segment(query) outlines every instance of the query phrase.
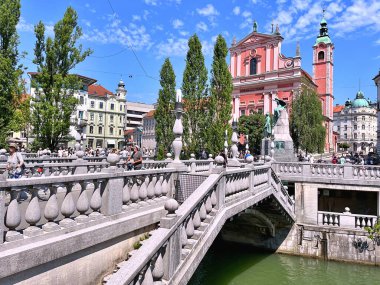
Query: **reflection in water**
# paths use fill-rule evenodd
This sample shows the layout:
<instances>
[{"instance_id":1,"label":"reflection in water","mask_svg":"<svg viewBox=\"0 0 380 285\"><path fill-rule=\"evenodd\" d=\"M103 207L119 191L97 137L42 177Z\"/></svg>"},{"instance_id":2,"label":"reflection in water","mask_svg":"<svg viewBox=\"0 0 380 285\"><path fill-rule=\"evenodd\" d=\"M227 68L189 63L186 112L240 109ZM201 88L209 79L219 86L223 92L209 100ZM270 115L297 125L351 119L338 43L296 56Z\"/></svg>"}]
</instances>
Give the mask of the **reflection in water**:
<instances>
[{"instance_id":1,"label":"reflection in water","mask_svg":"<svg viewBox=\"0 0 380 285\"><path fill-rule=\"evenodd\" d=\"M338 285L342 284L346 285L350 284L354 285L367 284L380 284L380 269L377 267L345 263L341 263L300 257L263 252L247 246L228 243L218 240L210 249L189 283L191 285L273 285Z\"/></svg>"}]
</instances>

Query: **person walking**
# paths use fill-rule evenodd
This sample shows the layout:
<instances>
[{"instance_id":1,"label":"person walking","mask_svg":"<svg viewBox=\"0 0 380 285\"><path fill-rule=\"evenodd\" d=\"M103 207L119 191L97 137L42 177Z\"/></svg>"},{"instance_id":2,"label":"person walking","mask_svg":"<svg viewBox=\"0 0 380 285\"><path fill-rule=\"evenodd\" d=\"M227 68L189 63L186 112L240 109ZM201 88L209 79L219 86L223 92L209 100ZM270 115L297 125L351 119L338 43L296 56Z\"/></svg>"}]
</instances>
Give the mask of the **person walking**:
<instances>
[{"instance_id":1,"label":"person walking","mask_svg":"<svg viewBox=\"0 0 380 285\"><path fill-rule=\"evenodd\" d=\"M139 146L136 145L134 148L133 159L133 166L135 170L140 170L142 167L142 156L143 156Z\"/></svg>"}]
</instances>

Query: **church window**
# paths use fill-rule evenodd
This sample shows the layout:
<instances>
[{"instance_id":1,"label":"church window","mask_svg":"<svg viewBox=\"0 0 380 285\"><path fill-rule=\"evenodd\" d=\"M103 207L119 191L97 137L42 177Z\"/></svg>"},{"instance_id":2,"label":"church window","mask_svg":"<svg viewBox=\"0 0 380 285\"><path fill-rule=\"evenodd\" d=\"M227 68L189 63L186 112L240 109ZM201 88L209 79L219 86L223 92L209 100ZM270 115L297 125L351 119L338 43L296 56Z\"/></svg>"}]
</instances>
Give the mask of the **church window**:
<instances>
[{"instance_id":1,"label":"church window","mask_svg":"<svg viewBox=\"0 0 380 285\"><path fill-rule=\"evenodd\" d=\"M362 130L365 130L365 125L362 125Z\"/></svg>"},{"instance_id":2,"label":"church window","mask_svg":"<svg viewBox=\"0 0 380 285\"><path fill-rule=\"evenodd\" d=\"M113 127L110 127L109 130L110 135L113 135Z\"/></svg>"},{"instance_id":3,"label":"church window","mask_svg":"<svg viewBox=\"0 0 380 285\"><path fill-rule=\"evenodd\" d=\"M355 132L354 137L354 139L357 139L357 134Z\"/></svg>"},{"instance_id":4,"label":"church window","mask_svg":"<svg viewBox=\"0 0 380 285\"><path fill-rule=\"evenodd\" d=\"M362 121L365 121L365 116L362 116Z\"/></svg>"},{"instance_id":5,"label":"church window","mask_svg":"<svg viewBox=\"0 0 380 285\"><path fill-rule=\"evenodd\" d=\"M318 60L324 60L324 52L322 51L321 50L318 54Z\"/></svg>"},{"instance_id":6,"label":"church window","mask_svg":"<svg viewBox=\"0 0 380 285\"><path fill-rule=\"evenodd\" d=\"M252 58L250 61L250 75L255 75L257 72L257 60L256 58Z\"/></svg>"}]
</instances>

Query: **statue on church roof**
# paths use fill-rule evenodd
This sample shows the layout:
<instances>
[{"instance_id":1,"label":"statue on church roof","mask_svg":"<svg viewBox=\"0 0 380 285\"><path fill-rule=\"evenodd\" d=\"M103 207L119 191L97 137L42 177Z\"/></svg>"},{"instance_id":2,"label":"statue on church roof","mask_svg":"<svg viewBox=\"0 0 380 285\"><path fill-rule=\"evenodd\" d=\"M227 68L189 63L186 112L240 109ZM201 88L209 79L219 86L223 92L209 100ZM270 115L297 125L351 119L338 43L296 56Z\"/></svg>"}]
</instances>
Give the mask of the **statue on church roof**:
<instances>
[{"instance_id":1,"label":"statue on church roof","mask_svg":"<svg viewBox=\"0 0 380 285\"><path fill-rule=\"evenodd\" d=\"M258 24L257 24L256 20L254 20L253 27L253 32L257 32L258 28Z\"/></svg>"}]
</instances>

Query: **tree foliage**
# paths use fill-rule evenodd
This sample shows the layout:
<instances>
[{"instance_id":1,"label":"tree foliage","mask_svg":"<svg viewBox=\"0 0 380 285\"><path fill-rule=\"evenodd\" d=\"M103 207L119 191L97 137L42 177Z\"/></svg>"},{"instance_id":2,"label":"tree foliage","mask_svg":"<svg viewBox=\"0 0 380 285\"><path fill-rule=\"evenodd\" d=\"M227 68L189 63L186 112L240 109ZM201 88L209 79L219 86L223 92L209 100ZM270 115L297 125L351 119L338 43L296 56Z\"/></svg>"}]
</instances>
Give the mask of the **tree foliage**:
<instances>
[{"instance_id":1,"label":"tree foliage","mask_svg":"<svg viewBox=\"0 0 380 285\"><path fill-rule=\"evenodd\" d=\"M232 77L229 71L226 61L226 57L228 53L227 45L224 38L220 35L217 38L214 48L214 52L211 73L211 85L210 92L211 92L208 103L209 117L208 122L206 147L209 152L215 154L224 149L224 140L225 130L230 128L229 121L231 118L231 112L232 108L231 106L232 96L231 96L233 87L232 82Z\"/></svg>"},{"instance_id":2,"label":"tree foliage","mask_svg":"<svg viewBox=\"0 0 380 285\"><path fill-rule=\"evenodd\" d=\"M169 59L170 58L166 58L160 72L160 82L161 88L159 91L158 102L157 107L155 112L156 128L157 154L158 159L162 159L165 158L165 154L170 151L171 145L174 139L173 128L175 117L173 110L175 105L176 96L175 92L175 81L176 77L171 63Z\"/></svg>"},{"instance_id":3,"label":"tree foliage","mask_svg":"<svg viewBox=\"0 0 380 285\"><path fill-rule=\"evenodd\" d=\"M207 103L207 70L205 66L201 43L197 35L195 33L188 41L189 50L188 50L186 58L186 65L183 77L182 88L185 112L183 117L184 125L184 150L187 155L191 153L197 153L206 143L206 125L208 124L206 111Z\"/></svg>"},{"instance_id":4,"label":"tree foliage","mask_svg":"<svg viewBox=\"0 0 380 285\"><path fill-rule=\"evenodd\" d=\"M13 115L17 100L20 95L20 83L19 79L22 73L21 66L18 65L19 54L18 51L18 46L19 40L16 28L20 17L20 0L2 0L0 3L0 115L0 145L4 147L9 130L9 125Z\"/></svg>"},{"instance_id":5,"label":"tree foliage","mask_svg":"<svg viewBox=\"0 0 380 285\"><path fill-rule=\"evenodd\" d=\"M290 119L290 125L292 138L295 146L298 150L300 148L309 153L322 152L324 149L326 132L323 124L324 118L322 112L321 102L317 94L313 91L305 88L299 96L293 101Z\"/></svg>"},{"instance_id":6,"label":"tree foliage","mask_svg":"<svg viewBox=\"0 0 380 285\"><path fill-rule=\"evenodd\" d=\"M32 98L29 97L25 98L20 98L20 99L17 103L17 107L14 112L12 119L9 124L11 130L15 132L20 132L22 131L26 133L28 140L28 135L30 130L31 122L31 99Z\"/></svg>"},{"instance_id":7,"label":"tree foliage","mask_svg":"<svg viewBox=\"0 0 380 285\"><path fill-rule=\"evenodd\" d=\"M32 82L32 87L36 88L36 93L33 102L32 119L33 129L35 137L34 146L36 148L40 147L54 149L59 143L67 138L69 134L70 122L70 118L72 114L76 109L78 101L74 96L75 90L81 89L81 83L78 76L68 74L76 65L84 61L86 57L90 55L92 51L88 49L82 52L82 46L77 44L77 40L81 37L82 33L81 29L78 25L78 17L76 12L73 8L69 7L66 11L63 18L54 25L54 38L50 37L45 38L45 25L40 21L35 27L36 42L34 51L35 55L34 62L37 66L38 72Z\"/></svg>"},{"instance_id":8,"label":"tree foliage","mask_svg":"<svg viewBox=\"0 0 380 285\"><path fill-rule=\"evenodd\" d=\"M244 115L239 118L238 125L238 132L249 136L248 137L249 149L251 153L260 154L261 146L261 142L264 137L265 116L260 113L253 113L248 116Z\"/></svg>"}]
</instances>

